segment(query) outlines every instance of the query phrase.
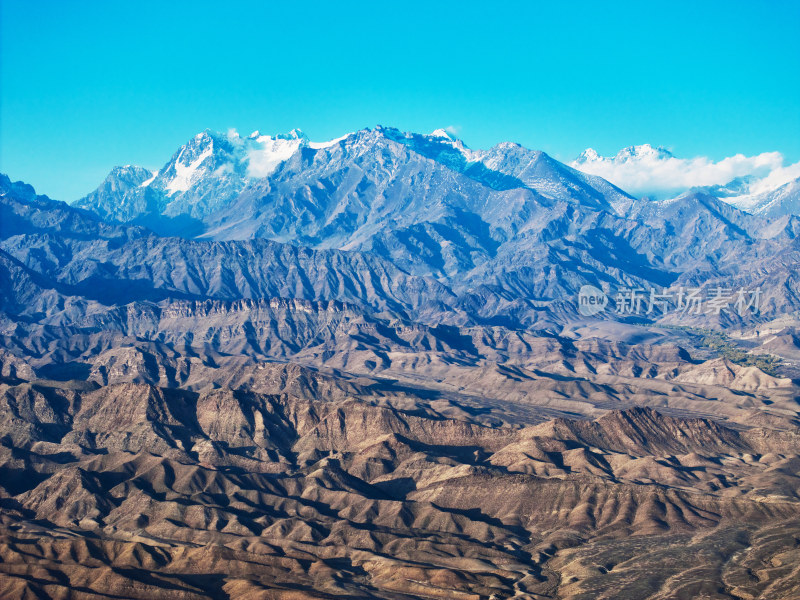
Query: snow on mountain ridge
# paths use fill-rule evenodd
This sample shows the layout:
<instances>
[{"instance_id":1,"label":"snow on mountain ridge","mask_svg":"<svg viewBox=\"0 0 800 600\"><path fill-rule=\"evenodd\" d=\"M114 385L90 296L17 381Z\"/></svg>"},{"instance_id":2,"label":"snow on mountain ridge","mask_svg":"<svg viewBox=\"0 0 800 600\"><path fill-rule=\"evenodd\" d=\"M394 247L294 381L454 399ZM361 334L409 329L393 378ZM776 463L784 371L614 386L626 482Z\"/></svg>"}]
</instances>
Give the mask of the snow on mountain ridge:
<instances>
[{"instance_id":1,"label":"snow on mountain ridge","mask_svg":"<svg viewBox=\"0 0 800 600\"><path fill-rule=\"evenodd\" d=\"M159 174L159 170L155 170L157 171L153 171L151 177L140 184L140 187L145 188L143 187L148 187L155 179L158 175Z\"/></svg>"},{"instance_id":2,"label":"snow on mountain ridge","mask_svg":"<svg viewBox=\"0 0 800 600\"><path fill-rule=\"evenodd\" d=\"M655 147L649 144L643 144L624 148L618 152L615 158L617 161L628 160L634 160L646 157L656 158L660 160L672 158L673 154L661 146Z\"/></svg>"},{"instance_id":3,"label":"snow on mountain ridge","mask_svg":"<svg viewBox=\"0 0 800 600\"><path fill-rule=\"evenodd\" d=\"M189 190L203 162L213 154L213 142L211 146L203 151L200 156L195 159L188 164L180 162L186 148L182 149L174 165L175 176L164 185L168 192L168 196L172 196L179 192L184 192Z\"/></svg>"},{"instance_id":4,"label":"snow on mountain ridge","mask_svg":"<svg viewBox=\"0 0 800 600\"><path fill-rule=\"evenodd\" d=\"M452 141L457 141L459 138L452 132L445 128L438 128L428 135L431 137L437 137L444 138L448 139Z\"/></svg>"},{"instance_id":5,"label":"snow on mountain ridge","mask_svg":"<svg viewBox=\"0 0 800 600\"><path fill-rule=\"evenodd\" d=\"M645 144L629 146L621 149L615 156L611 157L600 155L597 151L592 148L587 148L570 164L574 166L580 166L595 163L610 163L617 164L632 161L643 161L652 159L657 160L665 160L673 158L673 154L665 148L660 146L655 147L650 144L646 143Z\"/></svg>"},{"instance_id":6,"label":"snow on mountain ridge","mask_svg":"<svg viewBox=\"0 0 800 600\"><path fill-rule=\"evenodd\" d=\"M241 137L234 129L224 134L207 130L196 135L178 151L177 155L147 182L147 186L164 190L169 198L189 192L198 185L216 180L226 187L238 190L244 187L250 180L269 176L283 162L289 158L301 147L308 145L308 139L300 129L294 129L285 134L263 135L256 131L246 138Z\"/></svg>"},{"instance_id":7,"label":"snow on mountain ridge","mask_svg":"<svg viewBox=\"0 0 800 600\"><path fill-rule=\"evenodd\" d=\"M312 152L302 159L306 177L329 177L327 169L346 169L349 164L357 167L357 172L369 165L369 170L388 168L391 174L395 166L383 163L387 159L426 170L444 168L498 192L526 188L551 201L567 201L598 209L616 211L633 199L601 179L583 174L538 151L530 150L511 142L500 143L488 150L472 150L448 130L440 129L430 134L410 133L379 125L372 129L363 129L326 142L313 142L297 128L285 134L263 135L257 130L245 138L232 129L225 133L206 130L197 134L181 147L163 167L154 173L146 171L136 178L135 189L126 184L123 197L115 197L113 188L105 192L98 191L79 201L78 205L115 220L129 221L137 215L155 214L172 219L179 217L201 220L231 203L247 189L269 189L271 184L261 182L281 170L281 177L295 178L299 161L294 160L304 148ZM446 182L452 179L445 170L441 175ZM422 166L421 160L432 161L431 166ZM377 176L377 171L364 174L368 178ZM327 216L334 221L338 213L334 212ZM317 158L312 158L317 151L323 153Z\"/></svg>"},{"instance_id":8,"label":"snow on mountain ridge","mask_svg":"<svg viewBox=\"0 0 800 600\"><path fill-rule=\"evenodd\" d=\"M791 214L800 214L800 177L774 189L759 193L748 193L732 197L725 197L721 199L744 211L771 217L776 217Z\"/></svg>"},{"instance_id":9,"label":"snow on mountain ridge","mask_svg":"<svg viewBox=\"0 0 800 600\"><path fill-rule=\"evenodd\" d=\"M348 133L343 136L324 142L308 142L308 147L316 150L321 149L332 147L343 141L352 135L352 133Z\"/></svg>"},{"instance_id":10,"label":"snow on mountain ridge","mask_svg":"<svg viewBox=\"0 0 800 600\"><path fill-rule=\"evenodd\" d=\"M248 178L263 178L273 173L281 163L288 159L303 146L308 144L307 137L296 129L287 134L272 137L266 135L247 140L247 146L245 152L245 159L247 163L246 174Z\"/></svg>"}]
</instances>

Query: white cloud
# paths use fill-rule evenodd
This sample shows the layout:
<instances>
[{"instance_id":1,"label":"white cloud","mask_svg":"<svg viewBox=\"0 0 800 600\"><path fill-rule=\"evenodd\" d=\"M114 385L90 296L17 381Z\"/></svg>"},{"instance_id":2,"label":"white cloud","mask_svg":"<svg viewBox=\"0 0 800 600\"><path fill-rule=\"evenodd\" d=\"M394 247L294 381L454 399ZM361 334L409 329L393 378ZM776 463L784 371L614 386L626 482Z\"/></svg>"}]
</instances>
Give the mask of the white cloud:
<instances>
[{"instance_id":1,"label":"white cloud","mask_svg":"<svg viewBox=\"0 0 800 600\"><path fill-rule=\"evenodd\" d=\"M739 177L750 177L754 179L750 186L750 193L772 189L800 176L800 163L784 166L783 156L778 152L767 152L753 156L738 154L716 162L706 157L678 158L661 148L654 148L648 144L624 149L613 157L602 157L589 149L570 165L586 173L602 176L624 190L636 195L646 195L662 198L676 195L692 187L724 185Z\"/></svg>"},{"instance_id":2,"label":"white cloud","mask_svg":"<svg viewBox=\"0 0 800 600\"><path fill-rule=\"evenodd\" d=\"M749 192L752 194L758 194L770 191L796 179L800 178L800 161L785 167L782 166L775 169L765 177L751 185Z\"/></svg>"},{"instance_id":3,"label":"white cloud","mask_svg":"<svg viewBox=\"0 0 800 600\"><path fill-rule=\"evenodd\" d=\"M299 138L290 139L274 138L270 136L260 136L251 141L247 153L248 164L247 173L248 177L260 178L268 176L275 171L280 164L291 157L301 146L306 144L306 140Z\"/></svg>"}]
</instances>

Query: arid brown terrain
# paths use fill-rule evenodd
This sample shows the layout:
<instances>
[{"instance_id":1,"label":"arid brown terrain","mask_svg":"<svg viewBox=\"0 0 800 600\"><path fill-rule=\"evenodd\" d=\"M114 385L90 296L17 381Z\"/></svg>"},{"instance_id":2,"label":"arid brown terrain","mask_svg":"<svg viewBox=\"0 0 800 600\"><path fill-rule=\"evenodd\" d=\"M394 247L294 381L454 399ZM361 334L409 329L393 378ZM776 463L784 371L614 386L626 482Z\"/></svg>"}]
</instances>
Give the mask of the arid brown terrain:
<instances>
[{"instance_id":1,"label":"arid brown terrain","mask_svg":"<svg viewBox=\"0 0 800 600\"><path fill-rule=\"evenodd\" d=\"M246 362L212 369L227 381L192 386L193 379L214 380L203 360L186 360L186 379L166 388L159 373L176 369L144 352L112 368L95 366L88 381L23 380L30 368L4 361L0 415L2 507L0 596L12 598L583 598L791 598L800 595L800 431L790 408L799 389L791 382L716 360L694 365L676 359L664 378L644 356L619 360L612 373L600 376L589 354L581 358L584 375L485 366L478 372L472 397L454 392L454 382L416 389L395 379L330 376L300 366ZM589 418L551 416L582 404ZM661 396L660 409L639 406ZM703 404L708 418L692 417Z\"/></svg>"}]
</instances>

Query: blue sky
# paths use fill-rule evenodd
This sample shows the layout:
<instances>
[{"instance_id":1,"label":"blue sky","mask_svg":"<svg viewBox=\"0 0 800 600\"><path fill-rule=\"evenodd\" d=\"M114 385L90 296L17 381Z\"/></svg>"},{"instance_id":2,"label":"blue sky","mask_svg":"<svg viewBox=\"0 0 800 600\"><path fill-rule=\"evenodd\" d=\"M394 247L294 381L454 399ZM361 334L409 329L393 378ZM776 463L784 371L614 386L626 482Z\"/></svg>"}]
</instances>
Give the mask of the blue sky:
<instances>
[{"instance_id":1,"label":"blue sky","mask_svg":"<svg viewBox=\"0 0 800 600\"><path fill-rule=\"evenodd\" d=\"M159 168L183 142L205 128L276 133L300 127L314 140L323 140L378 123L421 132L452 125L469 146L481 149L507 139L569 161L589 145L602 154L613 154L622 147L645 142L669 147L677 156L721 158L737 153L781 152L787 162L800 161L800 2L552 2L548 3L424 2L156 2L1 0L0 45L0 170L58 199L73 200L94 188L114 165L130 163Z\"/></svg>"}]
</instances>

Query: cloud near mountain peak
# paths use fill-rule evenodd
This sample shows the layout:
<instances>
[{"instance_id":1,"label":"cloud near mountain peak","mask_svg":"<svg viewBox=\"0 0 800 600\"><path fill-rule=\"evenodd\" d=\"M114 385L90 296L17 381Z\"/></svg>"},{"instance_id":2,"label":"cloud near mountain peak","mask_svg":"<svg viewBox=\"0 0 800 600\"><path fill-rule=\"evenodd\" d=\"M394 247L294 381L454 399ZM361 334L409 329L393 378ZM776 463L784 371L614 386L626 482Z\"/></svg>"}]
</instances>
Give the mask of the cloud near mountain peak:
<instances>
[{"instance_id":1,"label":"cloud near mountain peak","mask_svg":"<svg viewBox=\"0 0 800 600\"><path fill-rule=\"evenodd\" d=\"M569 165L586 173L603 177L623 189L637 195L664 198L672 196L690 188L712 186L723 186L739 178L751 179L749 193L757 193L763 189L773 189L800 176L800 162L784 166L784 156L779 152L766 152L752 156L738 154L716 161L707 157L679 158L662 148L656 148L647 145L627 147L612 157L601 156L589 148Z\"/></svg>"}]
</instances>

